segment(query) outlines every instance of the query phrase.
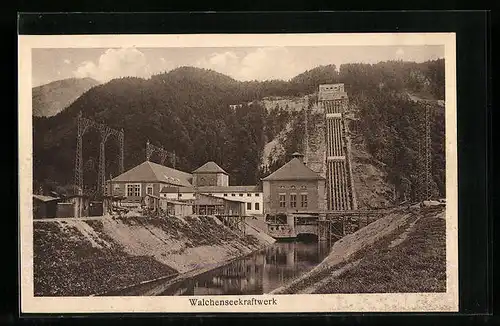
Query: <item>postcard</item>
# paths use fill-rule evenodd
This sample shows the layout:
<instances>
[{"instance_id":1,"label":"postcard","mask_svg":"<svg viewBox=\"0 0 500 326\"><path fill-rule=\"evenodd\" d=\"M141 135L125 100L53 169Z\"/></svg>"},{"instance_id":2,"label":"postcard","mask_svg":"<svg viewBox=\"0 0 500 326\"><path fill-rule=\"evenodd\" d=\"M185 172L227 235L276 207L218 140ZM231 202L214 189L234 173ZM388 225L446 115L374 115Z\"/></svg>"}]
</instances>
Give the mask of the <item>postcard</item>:
<instances>
[{"instance_id":1,"label":"postcard","mask_svg":"<svg viewBox=\"0 0 500 326\"><path fill-rule=\"evenodd\" d=\"M19 35L19 105L20 281L21 313L163 312L167 313L234 312L458 312L458 204L456 112L456 54L454 33L346 33L336 34L88 35Z\"/></svg>"}]
</instances>

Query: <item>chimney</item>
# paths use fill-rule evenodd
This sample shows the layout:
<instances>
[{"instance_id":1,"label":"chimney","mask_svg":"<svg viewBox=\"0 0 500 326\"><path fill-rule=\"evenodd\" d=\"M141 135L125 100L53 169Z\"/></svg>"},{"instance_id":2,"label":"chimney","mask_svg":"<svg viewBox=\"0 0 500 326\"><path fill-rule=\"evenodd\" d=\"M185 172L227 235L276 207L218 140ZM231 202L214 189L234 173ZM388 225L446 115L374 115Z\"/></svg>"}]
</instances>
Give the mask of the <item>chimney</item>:
<instances>
[{"instance_id":1,"label":"chimney","mask_svg":"<svg viewBox=\"0 0 500 326\"><path fill-rule=\"evenodd\" d=\"M304 162L303 160L304 156L304 155L300 153L296 152L292 154L292 157L295 158L299 159L303 164Z\"/></svg>"}]
</instances>

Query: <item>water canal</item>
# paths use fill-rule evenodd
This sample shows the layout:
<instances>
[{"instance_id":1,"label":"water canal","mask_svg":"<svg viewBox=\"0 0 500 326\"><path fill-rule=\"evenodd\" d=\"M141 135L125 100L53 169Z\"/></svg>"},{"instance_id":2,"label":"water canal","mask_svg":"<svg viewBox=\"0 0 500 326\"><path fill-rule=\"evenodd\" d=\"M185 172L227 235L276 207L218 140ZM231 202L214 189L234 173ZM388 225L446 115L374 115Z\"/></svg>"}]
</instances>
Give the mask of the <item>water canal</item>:
<instances>
[{"instance_id":1,"label":"water canal","mask_svg":"<svg viewBox=\"0 0 500 326\"><path fill-rule=\"evenodd\" d=\"M294 279L307 272L320 263L329 253L328 245L314 241L304 239L286 242L277 242L263 250L232 262L224 266L179 282L171 285L155 295L169 296L176 295L247 295L268 293L273 290L290 282Z\"/></svg>"}]
</instances>

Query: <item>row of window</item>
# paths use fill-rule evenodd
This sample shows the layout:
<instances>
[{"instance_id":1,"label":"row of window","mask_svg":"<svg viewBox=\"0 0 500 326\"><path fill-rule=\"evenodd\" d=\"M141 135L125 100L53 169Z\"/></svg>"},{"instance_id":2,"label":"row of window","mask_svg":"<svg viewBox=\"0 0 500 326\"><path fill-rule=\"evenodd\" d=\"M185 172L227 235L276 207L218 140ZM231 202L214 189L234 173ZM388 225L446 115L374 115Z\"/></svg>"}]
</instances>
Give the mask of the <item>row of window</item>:
<instances>
[{"instance_id":1,"label":"row of window","mask_svg":"<svg viewBox=\"0 0 500 326\"><path fill-rule=\"evenodd\" d=\"M307 194L301 194L300 197L300 207L304 208L308 206L308 199ZM289 203L291 208L296 208L297 206L297 195L295 194L290 194L290 198ZM279 207L284 208L286 207L286 195L284 194L279 194Z\"/></svg>"},{"instance_id":2,"label":"row of window","mask_svg":"<svg viewBox=\"0 0 500 326\"><path fill-rule=\"evenodd\" d=\"M255 210L260 210L260 204L257 202L254 207L255 207ZM247 203L247 210L252 210L252 205L251 203Z\"/></svg>"},{"instance_id":3,"label":"row of window","mask_svg":"<svg viewBox=\"0 0 500 326\"><path fill-rule=\"evenodd\" d=\"M307 186L306 185L302 185L301 187L300 185L300 189L307 189ZM296 186L294 185L292 185L291 184L290 189L296 189ZM282 185L282 186L279 187L280 189L284 189L288 187Z\"/></svg>"},{"instance_id":4,"label":"row of window","mask_svg":"<svg viewBox=\"0 0 500 326\"><path fill-rule=\"evenodd\" d=\"M139 184L127 184L127 196L132 197L130 196L140 197L141 195L141 185ZM153 186L147 186L146 190L146 194L153 195ZM259 192L254 194L255 198L260 196ZM242 197L245 195L241 192L238 196ZM251 197L252 193L247 193L247 197ZM226 197L229 195L226 193L222 196ZM236 194L232 192L231 196L236 196ZM179 197L182 197L182 194L179 194Z\"/></svg>"},{"instance_id":5,"label":"row of window","mask_svg":"<svg viewBox=\"0 0 500 326\"><path fill-rule=\"evenodd\" d=\"M255 193L254 195L255 197L259 197L260 195L259 193ZM247 197L251 197L252 195L251 193L247 193ZM245 195L243 193L239 193L239 196L242 197ZM229 195L226 193L224 193L223 196L226 197ZM237 195L234 193L232 193L231 196L234 197Z\"/></svg>"}]
</instances>

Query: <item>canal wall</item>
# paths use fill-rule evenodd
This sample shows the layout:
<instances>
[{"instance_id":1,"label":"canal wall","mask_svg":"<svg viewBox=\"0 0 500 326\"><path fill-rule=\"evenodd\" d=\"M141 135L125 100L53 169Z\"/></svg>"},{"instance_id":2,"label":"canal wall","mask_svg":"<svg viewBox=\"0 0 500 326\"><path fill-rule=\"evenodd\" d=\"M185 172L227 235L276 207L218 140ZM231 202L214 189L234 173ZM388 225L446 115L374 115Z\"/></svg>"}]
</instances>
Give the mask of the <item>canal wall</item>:
<instances>
[{"instance_id":1,"label":"canal wall","mask_svg":"<svg viewBox=\"0 0 500 326\"><path fill-rule=\"evenodd\" d=\"M270 292L274 294L318 294L351 293L415 293L446 292L446 231L445 206L423 207L412 207L395 212L344 238L345 240L333 246L329 255L317 266L309 272L286 285Z\"/></svg>"},{"instance_id":2,"label":"canal wall","mask_svg":"<svg viewBox=\"0 0 500 326\"><path fill-rule=\"evenodd\" d=\"M414 219L414 213L408 209L402 207L397 209L385 216L351 234L347 235L334 243L328 256L318 265L313 269L287 285L274 290L271 294L281 294L302 293L307 286L310 290L316 283L320 284L323 279L329 275L322 275L336 266L347 268L343 265L347 265L360 253L371 248L377 242L395 233L400 233L404 232L404 227L410 223L410 220Z\"/></svg>"},{"instance_id":3,"label":"canal wall","mask_svg":"<svg viewBox=\"0 0 500 326\"><path fill-rule=\"evenodd\" d=\"M212 216L186 217L151 217L137 216L120 218L108 216L99 218L63 219L34 221L34 295L69 296L90 295L104 293L151 280L175 276L183 273L209 269L220 264L263 248L274 242L272 238L253 228L247 226L246 235L242 236L229 229Z\"/></svg>"}]
</instances>

